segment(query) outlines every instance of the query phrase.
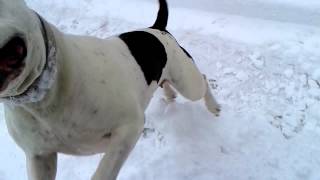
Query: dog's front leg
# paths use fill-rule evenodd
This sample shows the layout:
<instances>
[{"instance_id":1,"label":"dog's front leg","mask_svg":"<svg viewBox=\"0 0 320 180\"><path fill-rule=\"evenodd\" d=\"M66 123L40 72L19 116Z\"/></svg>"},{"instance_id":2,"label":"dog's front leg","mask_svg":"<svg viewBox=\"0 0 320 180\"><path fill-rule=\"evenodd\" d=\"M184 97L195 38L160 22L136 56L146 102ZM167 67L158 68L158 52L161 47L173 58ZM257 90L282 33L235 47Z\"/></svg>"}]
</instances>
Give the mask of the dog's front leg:
<instances>
[{"instance_id":1,"label":"dog's front leg","mask_svg":"<svg viewBox=\"0 0 320 180\"><path fill-rule=\"evenodd\" d=\"M27 155L27 161L28 179L31 180L55 180L57 169L57 153L51 153L53 154L41 155Z\"/></svg>"},{"instance_id":2,"label":"dog's front leg","mask_svg":"<svg viewBox=\"0 0 320 180\"><path fill-rule=\"evenodd\" d=\"M129 125L119 128L110 135L110 143L109 143L105 154L99 165L99 166L91 180L116 180L119 172L123 164L127 158L129 154L135 145L142 131L143 127L143 123L139 123L132 126Z\"/></svg>"}]
</instances>

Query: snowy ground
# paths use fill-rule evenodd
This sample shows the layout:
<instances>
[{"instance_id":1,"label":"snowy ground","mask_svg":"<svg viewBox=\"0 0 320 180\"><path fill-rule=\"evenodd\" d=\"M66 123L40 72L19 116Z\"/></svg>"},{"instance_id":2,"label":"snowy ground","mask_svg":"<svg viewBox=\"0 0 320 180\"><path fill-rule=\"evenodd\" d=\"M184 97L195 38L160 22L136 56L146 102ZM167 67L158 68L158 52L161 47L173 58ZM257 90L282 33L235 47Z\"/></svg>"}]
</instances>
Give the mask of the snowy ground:
<instances>
[{"instance_id":1,"label":"snowy ground","mask_svg":"<svg viewBox=\"0 0 320 180\"><path fill-rule=\"evenodd\" d=\"M287 22L254 18L221 13L215 13L199 9L179 8L179 0L174 0L175 6L171 9L169 29L194 57L201 70L209 77L212 88L223 107L222 117L216 118L208 113L202 103L192 103L180 98L175 103L167 104L162 100L161 89L157 92L147 112L146 130L120 174L119 180L267 180L320 180L320 29L295 20L294 16ZM75 2L60 0L28 0L29 4L64 32L102 37L151 25L155 18L157 7L155 0L142 1L132 0L87 0ZM0 139L2 146L0 150L0 180L26 180L23 152L12 142L6 131L4 120L0 119ZM87 180L93 172L100 157L80 157L60 156L59 162L58 180ZM311 0L314 9L320 9L320 4ZM293 3L304 11L308 8L303 2L301 6Z\"/></svg>"}]
</instances>

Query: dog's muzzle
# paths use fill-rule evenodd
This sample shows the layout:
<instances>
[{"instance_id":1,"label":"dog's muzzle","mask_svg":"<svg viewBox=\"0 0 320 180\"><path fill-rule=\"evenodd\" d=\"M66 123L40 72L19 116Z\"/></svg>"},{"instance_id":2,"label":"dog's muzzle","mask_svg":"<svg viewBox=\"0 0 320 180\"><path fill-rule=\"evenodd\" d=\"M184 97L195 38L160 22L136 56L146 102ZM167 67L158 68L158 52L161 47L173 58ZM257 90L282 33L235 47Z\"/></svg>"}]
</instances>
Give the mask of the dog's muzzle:
<instances>
[{"instance_id":1,"label":"dog's muzzle","mask_svg":"<svg viewBox=\"0 0 320 180\"><path fill-rule=\"evenodd\" d=\"M40 24L42 39L35 39L44 41L45 57L41 57L38 53L42 53L42 51L36 48L36 46L32 44L27 44L23 37L18 35L14 36L6 42L0 50L0 101L16 104L30 103L42 100L54 84L57 74L57 52L56 43L53 30L50 24L44 20L41 16L36 13Z\"/></svg>"},{"instance_id":2,"label":"dog's muzzle","mask_svg":"<svg viewBox=\"0 0 320 180\"><path fill-rule=\"evenodd\" d=\"M27 50L26 45L24 39L18 36L14 36L6 43L5 43L3 47L0 48L0 92L4 90L8 87L9 83L15 79L22 73L25 63L24 61L27 55Z\"/></svg>"}]
</instances>

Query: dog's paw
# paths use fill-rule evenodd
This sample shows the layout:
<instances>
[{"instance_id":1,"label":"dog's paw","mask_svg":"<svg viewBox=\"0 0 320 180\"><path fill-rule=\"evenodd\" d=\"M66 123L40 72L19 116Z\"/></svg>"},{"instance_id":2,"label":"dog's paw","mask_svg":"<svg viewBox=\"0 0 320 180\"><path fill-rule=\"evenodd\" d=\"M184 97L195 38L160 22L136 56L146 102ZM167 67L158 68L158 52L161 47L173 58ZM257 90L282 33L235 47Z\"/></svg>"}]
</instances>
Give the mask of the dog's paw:
<instances>
[{"instance_id":1,"label":"dog's paw","mask_svg":"<svg viewBox=\"0 0 320 180\"><path fill-rule=\"evenodd\" d=\"M162 101L167 104L170 104L175 102L175 98L170 98L165 97L161 98Z\"/></svg>"},{"instance_id":2,"label":"dog's paw","mask_svg":"<svg viewBox=\"0 0 320 180\"><path fill-rule=\"evenodd\" d=\"M221 106L219 105L215 105L217 106L209 108L207 109L217 117L219 117L221 112Z\"/></svg>"}]
</instances>

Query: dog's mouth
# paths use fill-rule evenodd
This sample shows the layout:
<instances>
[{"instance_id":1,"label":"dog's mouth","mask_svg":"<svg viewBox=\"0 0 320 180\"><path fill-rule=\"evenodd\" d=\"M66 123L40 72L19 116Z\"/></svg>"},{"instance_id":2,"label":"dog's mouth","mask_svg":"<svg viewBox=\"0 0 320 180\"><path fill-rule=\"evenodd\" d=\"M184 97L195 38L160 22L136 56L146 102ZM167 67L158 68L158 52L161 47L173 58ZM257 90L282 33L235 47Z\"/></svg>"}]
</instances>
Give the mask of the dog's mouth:
<instances>
[{"instance_id":1,"label":"dog's mouth","mask_svg":"<svg viewBox=\"0 0 320 180\"><path fill-rule=\"evenodd\" d=\"M26 58L27 54L27 48L25 42L21 37L15 36L10 39L1 49L0 47L0 92L1 92L7 88L10 83L11 82L17 78L22 72L25 65L24 59Z\"/></svg>"}]
</instances>

